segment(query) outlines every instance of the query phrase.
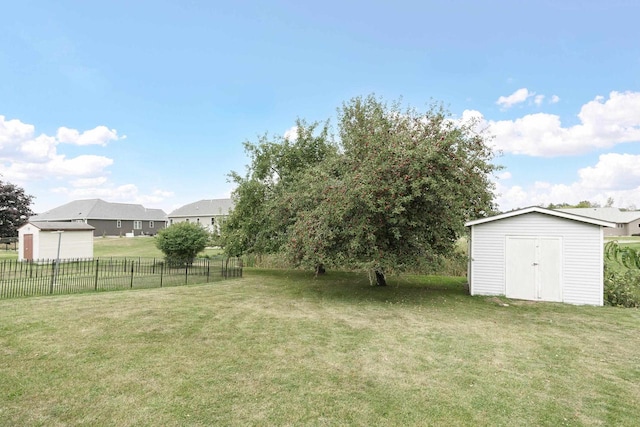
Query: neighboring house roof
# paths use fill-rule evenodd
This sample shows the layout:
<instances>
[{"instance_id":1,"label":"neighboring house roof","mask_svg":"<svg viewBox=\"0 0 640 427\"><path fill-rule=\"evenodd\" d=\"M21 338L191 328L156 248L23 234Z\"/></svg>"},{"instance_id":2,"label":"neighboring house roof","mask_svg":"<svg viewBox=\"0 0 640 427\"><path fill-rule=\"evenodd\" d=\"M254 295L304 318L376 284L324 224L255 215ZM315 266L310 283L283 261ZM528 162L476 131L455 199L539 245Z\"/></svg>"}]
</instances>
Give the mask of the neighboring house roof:
<instances>
[{"instance_id":1,"label":"neighboring house roof","mask_svg":"<svg viewBox=\"0 0 640 427\"><path fill-rule=\"evenodd\" d=\"M608 207L602 208L576 208L558 209L559 211L583 216L621 224L628 223L640 218L640 211L622 211L618 208Z\"/></svg>"},{"instance_id":2,"label":"neighboring house roof","mask_svg":"<svg viewBox=\"0 0 640 427\"><path fill-rule=\"evenodd\" d=\"M552 216L576 221L596 225L615 228L616 224L612 222L596 219L570 213L538 207L534 206L497 215L490 217L470 221L465 224L467 227L503 219L520 215L531 213L533 212Z\"/></svg>"},{"instance_id":3,"label":"neighboring house roof","mask_svg":"<svg viewBox=\"0 0 640 427\"><path fill-rule=\"evenodd\" d=\"M30 221L29 224L43 231L71 231L86 230L90 231L96 229L92 226L84 223L68 222L42 222Z\"/></svg>"},{"instance_id":4,"label":"neighboring house roof","mask_svg":"<svg viewBox=\"0 0 640 427\"><path fill-rule=\"evenodd\" d=\"M169 218L182 217L215 216L229 215L234 206L233 199L205 199L189 204L183 206L175 210L168 215Z\"/></svg>"},{"instance_id":5,"label":"neighboring house roof","mask_svg":"<svg viewBox=\"0 0 640 427\"><path fill-rule=\"evenodd\" d=\"M160 209L148 209L139 204L112 203L104 201L100 199L88 199L86 200L76 200L38 215L31 217L31 221L52 221L85 220L91 219L102 220L134 220L167 221L166 213Z\"/></svg>"}]
</instances>

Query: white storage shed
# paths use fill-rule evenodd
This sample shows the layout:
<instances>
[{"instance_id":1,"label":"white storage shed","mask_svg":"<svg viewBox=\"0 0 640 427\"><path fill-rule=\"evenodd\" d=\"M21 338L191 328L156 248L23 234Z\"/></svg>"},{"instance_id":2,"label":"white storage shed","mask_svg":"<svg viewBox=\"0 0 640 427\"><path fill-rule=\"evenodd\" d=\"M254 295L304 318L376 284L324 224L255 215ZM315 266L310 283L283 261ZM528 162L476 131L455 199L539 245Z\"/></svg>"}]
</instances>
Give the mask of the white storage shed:
<instances>
[{"instance_id":1,"label":"white storage shed","mask_svg":"<svg viewBox=\"0 0 640 427\"><path fill-rule=\"evenodd\" d=\"M84 259L93 258L93 235L94 227L84 223L76 222L33 222L27 223L19 228L19 261L44 260L55 260L58 256L59 247L59 259Z\"/></svg>"},{"instance_id":2,"label":"white storage shed","mask_svg":"<svg viewBox=\"0 0 640 427\"><path fill-rule=\"evenodd\" d=\"M468 280L471 295L503 295L509 298L538 301L551 301L575 304L603 305L603 253L604 249L603 228L617 226L613 223L568 213L537 207L527 208L469 222L465 224L470 230Z\"/></svg>"}]
</instances>

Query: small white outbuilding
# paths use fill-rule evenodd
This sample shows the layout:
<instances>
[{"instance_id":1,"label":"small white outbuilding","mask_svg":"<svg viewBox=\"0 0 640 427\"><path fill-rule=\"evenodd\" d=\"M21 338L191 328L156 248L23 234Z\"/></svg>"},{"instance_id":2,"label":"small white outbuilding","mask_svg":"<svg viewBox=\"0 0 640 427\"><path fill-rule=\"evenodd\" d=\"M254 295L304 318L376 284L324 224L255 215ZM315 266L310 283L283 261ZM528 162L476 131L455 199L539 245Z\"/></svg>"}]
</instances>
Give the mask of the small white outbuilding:
<instances>
[{"instance_id":1,"label":"small white outbuilding","mask_svg":"<svg viewBox=\"0 0 640 427\"><path fill-rule=\"evenodd\" d=\"M537 301L550 301L574 304L603 305L603 256L604 246L603 227L616 227L614 223L538 207L531 207L465 223L470 229L468 279L471 295L503 295L509 298Z\"/></svg>"},{"instance_id":2,"label":"small white outbuilding","mask_svg":"<svg viewBox=\"0 0 640 427\"><path fill-rule=\"evenodd\" d=\"M59 249L59 259L84 259L93 258L93 235L94 227L85 223L73 222L29 222L18 229L19 239L19 261L44 260L53 260L57 258Z\"/></svg>"}]
</instances>

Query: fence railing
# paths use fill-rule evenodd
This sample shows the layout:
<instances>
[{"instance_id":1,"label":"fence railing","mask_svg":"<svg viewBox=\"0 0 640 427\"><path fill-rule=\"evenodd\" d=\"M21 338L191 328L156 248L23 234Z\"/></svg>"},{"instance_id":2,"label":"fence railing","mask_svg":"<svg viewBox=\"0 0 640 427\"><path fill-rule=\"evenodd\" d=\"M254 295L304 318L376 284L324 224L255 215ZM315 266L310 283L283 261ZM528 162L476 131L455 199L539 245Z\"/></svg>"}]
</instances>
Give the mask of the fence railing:
<instances>
[{"instance_id":1,"label":"fence railing","mask_svg":"<svg viewBox=\"0 0 640 427\"><path fill-rule=\"evenodd\" d=\"M147 258L98 258L90 259L43 260L29 261L5 260L0 261L0 298L4 298L56 294L67 294L81 292L147 288L202 283L233 277L242 277L242 260L238 258L221 258L215 259L199 258L190 263L175 263L167 262L163 259Z\"/></svg>"}]
</instances>

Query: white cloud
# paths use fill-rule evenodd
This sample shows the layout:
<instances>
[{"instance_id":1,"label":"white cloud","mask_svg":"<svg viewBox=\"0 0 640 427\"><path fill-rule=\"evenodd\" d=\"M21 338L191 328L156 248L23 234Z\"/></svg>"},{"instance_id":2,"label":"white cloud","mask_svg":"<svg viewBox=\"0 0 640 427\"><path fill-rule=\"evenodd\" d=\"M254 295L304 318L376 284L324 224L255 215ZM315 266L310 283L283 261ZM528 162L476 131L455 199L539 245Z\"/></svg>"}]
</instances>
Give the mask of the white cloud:
<instances>
[{"instance_id":1,"label":"white cloud","mask_svg":"<svg viewBox=\"0 0 640 427\"><path fill-rule=\"evenodd\" d=\"M88 178L83 178L75 180L70 181L70 184L74 187L94 187L104 185L107 181L107 177L101 176L102 177Z\"/></svg>"},{"instance_id":2,"label":"white cloud","mask_svg":"<svg viewBox=\"0 0 640 427\"><path fill-rule=\"evenodd\" d=\"M573 204L583 200L587 200L604 205L610 196L615 200L615 206L626 207L633 205L640 206L640 169L636 166L640 164L640 155L608 153L600 156L598 162L593 166L583 168L578 171L578 180L572 183L567 184L538 181L525 188L521 186L507 186L500 180L495 181L498 195L496 200L501 210L506 211L514 208L565 202Z\"/></svg>"},{"instance_id":3,"label":"white cloud","mask_svg":"<svg viewBox=\"0 0 640 427\"><path fill-rule=\"evenodd\" d=\"M0 153L8 147L15 144L20 141L23 141L33 136L34 132L34 126L23 123L17 119L7 120L4 115L0 115Z\"/></svg>"},{"instance_id":4,"label":"white cloud","mask_svg":"<svg viewBox=\"0 0 640 427\"><path fill-rule=\"evenodd\" d=\"M536 95L534 98L534 102L537 106L541 106L544 100L545 96L543 95Z\"/></svg>"},{"instance_id":5,"label":"white cloud","mask_svg":"<svg viewBox=\"0 0 640 427\"><path fill-rule=\"evenodd\" d=\"M20 152L24 155L25 160L37 162L45 162L49 159L55 157L56 151L56 146L57 142L54 137L51 137L43 134L35 138L23 141L19 148Z\"/></svg>"},{"instance_id":6,"label":"white cloud","mask_svg":"<svg viewBox=\"0 0 640 427\"><path fill-rule=\"evenodd\" d=\"M97 126L96 128L80 133L78 130L65 127L59 127L57 134L57 139L63 143L70 143L82 146L87 145L97 145L106 146L109 141L127 138L126 136L118 137L116 129L109 129L105 126Z\"/></svg>"},{"instance_id":7,"label":"white cloud","mask_svg":"<svg viewBox=\"0 0 640 427\"><path fill-rule=\"evenodd\" d=\"M500 96L496 103L503 108L507 109L517 104L521 103L525 101L530 97L536 95L533 92L529 92L527 88L522 88L517 90L512 94L508 96Z\"/></svg>"},{"instance_id":8,"label":"white cloud","mask_svg":"<svg viewBox=\"0 0 640 427\"><path fill-rule=\"evenodd\" d=\"M101 126L81 133L77 130L64 127L59 128L56 136L49 136L43 133L37 136L33 125L24 123L17 119L7 120L4 116L0 116L0 163L3 167L3 175L8 180L16 180L21 182L66 177L77 177L81 178L96 177L104 174L104 169L113 164L113 160L107 157L95 155L85 155L69 158L65 155L57 152L61 144L68 143L79 145L105 145L108 141L121 139L125 137L118 137L116 130Z\"/></svg>"},{"instance_id":9,"label":"white cloud","mask_svg":"<svg viewBox=\"0 0 640 427\"><path fill-rule=\"evenodd\" d=\"M104 169L113 164L113 160L107 157L91 155L84 155L69 159L61 155L57 155L45 163L40 163L20 161L9 163L3 170L3 174L8 181L17 181L22 182L31 181L74 178L75 177L95 177L104 173Z\"/></svg>"},{"instance_id":10,"label":"white cloud","mask_svg":"<svg viewBox=\"0 0 640 427\"><path fill-rule=\"evenodd\" d=\"M297 126L293 126L284 133L284 138L290 141L294 141L297 140L298 136L298 128Z\"/></svg>"},{"instance_id":11,"label":"white cloud","mask_svg":"<svg viewBox=\"0 0 640 427\"><path fill-rule=\"evenodd\" d=\"M595 189L609 190L616 189L625 190L634 189L640 186L640 155L610 153L599 156L599 161L595 166L583 168L578 171L581 181L587 187Z\"/></svg>"},{"instance_id":12,"label":"white cloud","mask_svg":"<svg viewBox=\"0 0 640 427\"><path fill-rule=\"evenodd\" d=\"M552 104L555 104L559 102L560 100L559 96L555 95L552 95L552 96L549 102Z\"/></svg>"},{"instance_id":13,"label":"white cloud","mask_svg":"<svg viewBox=\"0 0 640 427\"><path fill-rule=\"evenodd\" d=\"M109 181L107 169L114 163L113 159L105 156L90 154L70 156L64 153L64 148L70 144L82 146L105 146L111 141L124 139L126 136L119 136L116 130L101 126L82 132L68 127L59 127L55 136L43 134L38 135L34 126L16 119L8 120L4 116L0 116L0 168L3 179L24 187L26 192L35 196L34 210L40 207L50 208L64 203L60 196L66 196L70 199L100 197L110 200L128 202L162 201L171 193L159 191L149 195L141 194L135 185L129 184L114 187Z\"/></svg>"},{"instance_id":14,"label":"white cloud","mask_svg":"<svg viewBox=\"0 0 640 427\"><path fill-rule=\"evenodd\" d=\"M55 175L61 175L73 177L77 176L84 177L91 177L102 173L104 169L113 164L113 160L104 156L88 155L82 155L70 159L66 159L65 156L56 156L47 166L49 173Z\"/></svg>"},{"instance_id":15,"label":"white cloud","mask_svg":"<svg viewBox=\"0 0 640 427\"><path fill-rule=\"evenodd\" d=\"M495 137L492 143L497 151L508 153L545 157L580 154L596 149L609 148L617 144L636 141L640 141L640 92L623 92L610 92L608 101L600 96L582 106L578 116L580 124L568 127L563 127L559 116L545 113L530 114L514 120L486 121L478 111L465 111L462 116L480 118L481 124L489 128L490 133Z\"/></svg>"}]
</instances>

